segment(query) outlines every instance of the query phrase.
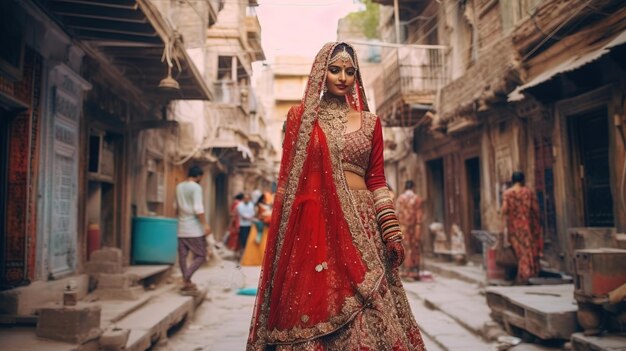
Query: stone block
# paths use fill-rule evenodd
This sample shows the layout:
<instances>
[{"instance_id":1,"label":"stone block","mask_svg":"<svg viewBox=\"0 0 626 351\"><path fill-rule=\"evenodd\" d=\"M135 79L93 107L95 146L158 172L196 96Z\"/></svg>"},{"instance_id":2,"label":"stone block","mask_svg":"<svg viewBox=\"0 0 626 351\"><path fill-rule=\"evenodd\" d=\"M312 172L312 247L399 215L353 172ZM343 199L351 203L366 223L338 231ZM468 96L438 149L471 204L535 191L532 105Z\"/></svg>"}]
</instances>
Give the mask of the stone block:
<instances>
[{"instance_id":1,"label":"stone block","mask_svg":"<svg viewBox=\"0 0 626 351\"><path fill-rule=\"evenodd\" d=\"M52 307L41 308L39 311L39 319L36 330L36 335L40 337L81 344L99 337L101 333L100 327L101 307L97 305L90 305L80 304L76 306Z\"/></svg>"},{"instance_id":2,"label":"stone block","mask_svg":"<svg viewBox=\"0 0 626 351\"><path fill-rule=\"evenodd\" d=\"M128 329L113 328L105 331L100 337L99 342L100 349L104 351L119 351L124 350L126 344L128 340L130 334L130 330Z\"/></svg>"},{"instance_id":3,"label":"stone block","mask_svg":"<svg viewBox=\"0 0 626 351\"><path fill-rule=\"evenodd\" d=\"M121 267L122 263L123 257L121 249L109 247L105 247L105 248L95 251L91 254L90 258L90 262L117 262Z\"/></svg>"},{"instance_id":4,"label":"stone block","mask_svg":"<svg viewBox=\"0 0 626 351\"><path fill-rule=\"evenodd\" d=\"M136 284L136 277L132 275L122 274L117 274L101 273L98 277L98 288L107 289L127 289Z\"/></svg>"},{"instance_id":5,"label":"stone block","mask_svg":"<svg viewBox=\"0 0 626 351\"><path fill-rule=\"evenodd\" d=\"M98 275L102 273L114 274L118 274L122 273L123 269L121 263L117 262L105 261L90 261L85 264L85 269L88 274L93 275Z\"/></svg>"}]
</instances>

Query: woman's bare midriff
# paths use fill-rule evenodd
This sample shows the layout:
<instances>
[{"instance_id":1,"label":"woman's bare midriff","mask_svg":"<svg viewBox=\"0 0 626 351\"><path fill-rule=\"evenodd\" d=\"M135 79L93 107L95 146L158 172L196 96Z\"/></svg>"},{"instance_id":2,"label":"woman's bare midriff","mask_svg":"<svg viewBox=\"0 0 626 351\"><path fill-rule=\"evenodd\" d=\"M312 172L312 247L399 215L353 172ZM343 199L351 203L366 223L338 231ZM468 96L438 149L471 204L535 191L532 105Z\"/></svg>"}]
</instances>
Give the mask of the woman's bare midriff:
<instances>
[{"instance_id":1,"label":"woman's bare midriff","mask_svg":"<svg viewBox=\"0 0 626 351\"><path fill-rule=\"evenodd\" d=\"M350 189L359 190L363 190L367 189L367 186L363 177L355 173L348 171L344 171L345 176L347 184Z\"/></svg>"}]
</instances>

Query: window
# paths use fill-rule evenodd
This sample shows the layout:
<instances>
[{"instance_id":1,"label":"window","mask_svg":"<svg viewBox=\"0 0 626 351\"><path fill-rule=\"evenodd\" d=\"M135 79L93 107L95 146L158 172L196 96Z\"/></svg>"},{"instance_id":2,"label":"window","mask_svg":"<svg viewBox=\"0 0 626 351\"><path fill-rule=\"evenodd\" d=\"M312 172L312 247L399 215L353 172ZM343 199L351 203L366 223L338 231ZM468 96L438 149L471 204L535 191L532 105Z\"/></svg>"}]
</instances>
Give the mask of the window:
<instances>
[{"instance_id":1,"label":"window","mask_svg":"<svg viewBox=\"0 0 626 351\"><path fill-rule=\"evenodd\" d=\"M218 56L218 65L217 80L235 80L233 77L233 62L236 62L235 57L231 56Z\"/></svg>"}]
</instances>

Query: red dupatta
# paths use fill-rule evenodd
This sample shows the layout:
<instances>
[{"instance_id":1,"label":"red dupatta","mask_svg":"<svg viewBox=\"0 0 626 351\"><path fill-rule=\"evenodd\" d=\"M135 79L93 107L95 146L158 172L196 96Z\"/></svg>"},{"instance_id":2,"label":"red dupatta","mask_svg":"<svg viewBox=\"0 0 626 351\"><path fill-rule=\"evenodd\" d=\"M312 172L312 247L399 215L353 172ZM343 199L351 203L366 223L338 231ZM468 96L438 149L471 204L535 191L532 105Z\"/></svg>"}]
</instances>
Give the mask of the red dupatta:
<instances>
[{"instance_id":1,"label":"red dupatta","mask_svg":"<svg viewBox=\"0 0 626 351\"><path fill-rule=\"evenodd\" d=\"M320 97L325 81L328 63L332 52L338 43L328 43L320 51L315 59L301 104L288 112L282 158L268 239L250 331L247 350L264 350L268 345L298 343L329 334L351 321L366 305L372 293L378 286L384 274L383 266L373 246L367 239L347 186L341 163L341 152L344 128L336 118L317 118L328 114ZM354 96L345 100L358 110L368 110L359 71L357 71Z\"/></svg>"}]
</instances>

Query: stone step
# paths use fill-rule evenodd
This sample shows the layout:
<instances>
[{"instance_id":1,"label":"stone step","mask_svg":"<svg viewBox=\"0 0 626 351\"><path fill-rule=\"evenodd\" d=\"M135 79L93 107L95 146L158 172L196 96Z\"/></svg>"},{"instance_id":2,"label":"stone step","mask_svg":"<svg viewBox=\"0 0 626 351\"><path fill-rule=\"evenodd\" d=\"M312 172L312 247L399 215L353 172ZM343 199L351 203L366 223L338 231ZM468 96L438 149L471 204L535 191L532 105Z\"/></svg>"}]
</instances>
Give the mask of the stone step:
<instances>
[{"instance_id":1,"label":"stone step","mask_svg":"<svg viewBox=\"0 0 626 351\"><path fill-rule=\"evenodd\" d=\"M438 348L444 351L493 351L493 344L489 343L460 325L455 320L444 314L438 311L428 308L424 302L417 299L410 299L411 303L411 308L415 316L424 337L429 339L436 344ZM419 298L421 297L411 290L407 290L407 294L411 294Z\"/></svg>"},{"instance_id":2,"label":"stone step","mask_svg":"<svg viewBox=\"0 0 626 351\"><path fill-rule=\"evenodd\" d=\"M172 265L132 265L124 268L124 274L126 274L134 276L137 282L138 282L142 285L147 286L151 284L156 284L160 283L163 279L169 276L172 272Z\"/></svg>"},{"instance_id":3,"label":"stone step","mask_svg":"<svg viewBox=\"0 0 626 351\"><path fill-rule=\"evenodd\" d=\"M102 300L95 302L102 305L101 324L102 327L107 327L109 324L117 322L135 311L143 307L155 297L172 291L177 287L173 284L165 284L154 290L145 291L137 300Z\"/></svg>"},{"instance_id":4,"label":"stone step","mask_svg":"<svg viewBox=\"0 0 626 351\"><path fill-rule=\"evenodd\" d=\"M113 324L117 328L131 330L126 346L126 351L143 351L148 349L153 345L167 340L167 331L183 322L191 316L196 308L203 300L208 290L204 289L194 296L181 296L178 291L172 290L157 295L146 304L139 309Z\"/></svg>"},{"instance_id":5,"label":"stone step","mask_svg":"<svg viewBox=\"0 0 626 351\"><path fill-rule=\"evenodd\" d=\"M461 280L451 279L439 276L433 276L434 282L425 281L410 283L404 283L405 289L409 292L414 293L422 299L427 307L440 312L444 314L471 333L481 337L485 340L490 340L497 336L493 334L493 328L499 329L492 320L485 298L479 285L465 282Z\"/></svg>"}]
</instances>

